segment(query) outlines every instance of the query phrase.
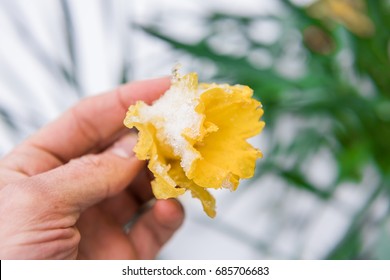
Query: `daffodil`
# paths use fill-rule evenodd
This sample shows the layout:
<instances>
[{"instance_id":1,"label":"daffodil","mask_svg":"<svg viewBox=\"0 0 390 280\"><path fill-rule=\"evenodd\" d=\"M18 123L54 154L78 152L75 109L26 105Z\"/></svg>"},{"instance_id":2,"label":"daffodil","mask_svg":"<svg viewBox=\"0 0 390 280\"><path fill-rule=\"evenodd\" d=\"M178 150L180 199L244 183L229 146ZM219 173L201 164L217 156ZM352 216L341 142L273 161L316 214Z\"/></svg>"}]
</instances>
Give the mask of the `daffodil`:
<instances>
[{"instance_id":1,"label":"daffodil","mask_svg":"<svg viewBox=\"0 0 390 280\"><path fill-rule=\"evenodd\" d=\"M317 18L325 20L332 20L340 23L352 32L362 37L368 37L373 35L375 31L375 27L372 21L368 15L366 9L365 5L365 1L359 0L319 0L311 5L308 10L310 14Z\"/></svg>"},{"instance_id":2,"label":"daffodil","mask_svg":"<svg viewBox=\"0 0 390 280\"><path fill-rule=\"evenodd\" d=\"M262 156L261 152L248 143L247 139L257 135L264 128L264 123L260 119L263 113L260 102L252 98L253 91L248 86L238 85L230 86L226 84L198 84L197 73L191 73L181 77L177 72L173 75L171 88L159 99L150 106L139 100L135 105L129 107L124 123L129 128L136 127L139 132L139 138L134 150L138 158L142 160L149 160L148 167L153 173L155 178L152 182L152 189L155 197L159 199L176 198L188 190L201 201L204 210L210 218L215 216L215 199L207 189L227 188L233 191L237 188L240 179L253 177L256 160Z\"/></svg>"}]
</instances>

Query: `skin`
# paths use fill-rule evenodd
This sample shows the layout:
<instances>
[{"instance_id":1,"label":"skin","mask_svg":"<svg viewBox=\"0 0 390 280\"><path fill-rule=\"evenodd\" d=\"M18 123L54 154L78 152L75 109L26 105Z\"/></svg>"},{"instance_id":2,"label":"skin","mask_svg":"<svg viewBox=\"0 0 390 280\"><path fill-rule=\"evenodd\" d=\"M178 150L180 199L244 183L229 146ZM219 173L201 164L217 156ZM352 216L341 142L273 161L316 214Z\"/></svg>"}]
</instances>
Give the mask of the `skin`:
<instances>
[{"instance_id":1,"label":"skin","mask_svg":"<svg viewBox=\"0 0 390 280\"><path fill-rule=\"evenodd\" d=\"M152 259L175 232L183 222L184 214L181 205L175 200L159 200L139 218L127 233L123 232L123 227L145 203L153 197L150 185L150 175L146 169L145 162L139 161L132 151L136 141L136 135L123 126L122 122L128 107L139 100L150 103L166 91L170 84L167 78L130 83L110 92L83 100L56 120L43 128L18 146L0 161L0 259Z\"/></svg>"}]
</instances>

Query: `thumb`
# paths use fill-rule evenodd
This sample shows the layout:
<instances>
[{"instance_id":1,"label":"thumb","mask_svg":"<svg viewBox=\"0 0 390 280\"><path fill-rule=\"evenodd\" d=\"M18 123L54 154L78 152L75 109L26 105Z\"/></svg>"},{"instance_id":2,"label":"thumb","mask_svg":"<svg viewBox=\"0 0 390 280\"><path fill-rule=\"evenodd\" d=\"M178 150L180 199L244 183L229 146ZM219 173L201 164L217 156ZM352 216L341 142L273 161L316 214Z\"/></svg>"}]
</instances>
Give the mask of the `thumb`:
<instances>
[{"instance_id":1,"label":"thumb","mask_svg":"<svg viewBox=\"0 0 390 280\"><path fill-rule=\"evenodd\" d=\"M38 184L49 193L51 199L63 206L74 207L78 210L82 210L107 198L116 195L128 186L145 164L136 158L133 151L136 141L136 134L124 136L108 149L100 154L89 154L73 160L62 166L47 172L31 177L31 179L38 180Z\"/></svg>"}]
</instances>

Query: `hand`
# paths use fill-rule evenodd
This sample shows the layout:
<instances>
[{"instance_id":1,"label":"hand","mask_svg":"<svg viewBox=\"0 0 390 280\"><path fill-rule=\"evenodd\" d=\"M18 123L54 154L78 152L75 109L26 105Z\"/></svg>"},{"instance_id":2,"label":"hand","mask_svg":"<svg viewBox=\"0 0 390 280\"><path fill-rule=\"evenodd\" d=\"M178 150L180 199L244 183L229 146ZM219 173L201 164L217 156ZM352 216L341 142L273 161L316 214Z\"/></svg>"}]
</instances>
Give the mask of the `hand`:
<instances>
[{"instance_id":1,"label":"hand","mask_svg":"<svg viewBox=\"0 0 390 280\"><path fill-rule=\"evenodd\" d=\"M153 259L163 244L170 238L183 221L183 209L176 200L160 200L139 218L126 234L122 228L134 215L141 206L152 198L149 176L144 163L137 159L132 152L137 137L121 124L127 108L137 100L141 99L149 103L160 96L169 86L169 79L158 79L125 85L112 92L83 100L56 120L39 131L16 148L0 162L0 259L73 259L77 258L98 259Z\"/></svg>"}]
</instances>

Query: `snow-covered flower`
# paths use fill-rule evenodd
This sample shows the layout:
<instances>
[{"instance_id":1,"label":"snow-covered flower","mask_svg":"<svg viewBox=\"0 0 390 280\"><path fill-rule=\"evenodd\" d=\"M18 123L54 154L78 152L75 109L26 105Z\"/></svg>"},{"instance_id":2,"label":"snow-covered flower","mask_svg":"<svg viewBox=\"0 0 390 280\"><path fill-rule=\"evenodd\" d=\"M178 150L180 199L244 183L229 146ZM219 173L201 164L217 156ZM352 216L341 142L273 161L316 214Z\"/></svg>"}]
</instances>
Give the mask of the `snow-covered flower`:
<instances>
[{"instance_id":1,"label":"snow-covered flower","mask_svg":"<svg viewBox=\"0 0 390 280\"><path fill-rule=\"evenodd\" d=\"M264 128L264 123L260 119L263 113L260 102L252 98L253 91L248 86L238 85L230 86L226 84L198 84L197 73L191 73L181 76L177 73L173 76L171 88L159 99L150 106L141 101L129 107L124 123L129 128L136 127L139 131L139 140L134 150L138 158L142 160L149 160L148 166L156 178L152 182L153 193L157 199L175 198L188 190L201 201L205 212L211 217L215 217L215 199L206 189L227 188L234 191L237 187L240 179L253 177L254 173L256 160L262 156L261 152L248 143L247 139L257 135Z\"/></svg>"}]
</instances>

